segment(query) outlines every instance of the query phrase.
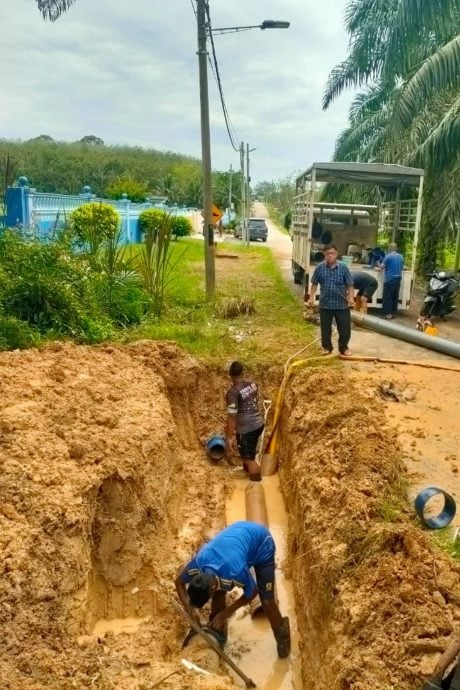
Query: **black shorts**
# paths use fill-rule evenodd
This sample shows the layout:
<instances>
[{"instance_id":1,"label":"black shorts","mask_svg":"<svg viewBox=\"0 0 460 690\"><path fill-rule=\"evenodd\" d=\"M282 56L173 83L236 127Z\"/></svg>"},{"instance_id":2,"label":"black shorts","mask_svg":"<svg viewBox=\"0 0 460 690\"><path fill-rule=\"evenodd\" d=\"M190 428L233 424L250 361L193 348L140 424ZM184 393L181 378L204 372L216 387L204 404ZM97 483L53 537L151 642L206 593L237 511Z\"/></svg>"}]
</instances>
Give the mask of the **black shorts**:
<instances>
[{"instance_id":1,"label":"black shorts","mask_svg":"<svg viewBox=\"0 0 460 690\"><path fill-rule=\"evenodd\" d=\"M368 299L371 300L378 287L378 283L376 281L374 285L374 283L370 284L363 289L364 290L359 290L357 294L360 297L364 296Z\"/></svg>"},{"instance_id":2,"label":"black shorts","mask_svg":"<svg viewBox=\"0 0 460 690\"><path fill-rule=\"evenodd\" d=\"M259 429L242 434L236 434L237 443L240 457L243 459L254 460L256 456L257 445L259 437L264 429L264 424Z\"/></svg>"},{"instance_id":3,"label":"black shorts","mask_svg":"<svg viewBox=\"0 0 460 690\"><path fill-rule=\"evenodd\" d=\"M275 594L275 562L274 561L261 565L254 566L258 591L260 598L266 600L273 599Z\"/></svg>"}]
</instances>

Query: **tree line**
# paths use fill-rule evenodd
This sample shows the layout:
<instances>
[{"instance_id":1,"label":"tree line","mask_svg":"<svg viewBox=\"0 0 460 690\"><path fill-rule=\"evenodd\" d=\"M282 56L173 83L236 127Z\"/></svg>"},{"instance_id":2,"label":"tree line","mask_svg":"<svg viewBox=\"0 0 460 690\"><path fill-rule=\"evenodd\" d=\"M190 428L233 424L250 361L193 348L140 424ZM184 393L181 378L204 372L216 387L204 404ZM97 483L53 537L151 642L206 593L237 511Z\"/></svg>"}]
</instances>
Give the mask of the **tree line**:
<instances>
[{"instance_id":1,"label":"tree line","mask_svg":"<svg viewBox=\"0 0 460 690\"><path fill-rule=\"evenodd\" d=\"M143 201L150 195L167 197L170 203L200 208L202 204L202 179L201 162L197 159L177 153L129 146L108 146L98 137L91 134L74 143L55 141L47 134L25 141L0 140L0 171L2 191L20 175L26 175L30 185L39 191L66 194L79 194L83 186L89 185L93 193L102 198L120 198L125 192L132 201ZM224 209L228 204L230 173L225 171L213 171L213 202ZM239 173L233 173L232 200L238 206L240 185Z\"/></svg>"}]
</instances>

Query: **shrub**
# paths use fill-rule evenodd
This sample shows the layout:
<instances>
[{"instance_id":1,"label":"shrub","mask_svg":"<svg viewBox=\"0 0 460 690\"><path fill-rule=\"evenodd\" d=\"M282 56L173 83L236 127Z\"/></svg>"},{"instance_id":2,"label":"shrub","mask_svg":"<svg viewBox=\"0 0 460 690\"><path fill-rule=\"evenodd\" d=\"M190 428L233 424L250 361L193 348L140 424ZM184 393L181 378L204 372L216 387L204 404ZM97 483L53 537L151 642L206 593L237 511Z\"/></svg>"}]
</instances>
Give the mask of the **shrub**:
<instances>
[{"instance_id":1,"label":"shrub","mask_svg":"<svg viewBox=\"0 0 460 690\"><path fill-rule=\"evenodd\" d=\"M148 296L141 286L139 276L131 271L120 271L114 279L106 275L100 275L97 280L97 288L98 298L102 307L111 319L116 325L124 327L139 324L146 313L148 309L149 300Z\"/></svg>"},{"instance_id":2,"label":"shrub","mask_svg":"<svg viewBox=\"0 0 460 690\"><path fill-rule=\"evenodd\" d=\"M86 247L91 255L96 257L104 242L110 237L116 234L119 224L119 215L111 205L100 202L92 202L83 205L73 211L70 217L71 225L74 235L78 241L82 246Z\"/></svg>"},{"instance_id":3,"label":"shrub","mask_svg":"<svg viewBox=\"0 0 460 690\"><path fill-rule=\"evenodd\" d=\"M172 221L170 216L163 214L161 226L147 230L143 247L139 259L138 269L143 283L144 288L150 299L150 310L158 317L162 315L165 304L165 296L167 288L172 279L173 270L187 249L173 262L172 257L173 250L171 245L172 233Z\"/></svg>"},{"instance_id":4,"label":"shrub","mask_svg":"<svg viewBox=\"0 0 460 690\"><path fill-rule=\"evenodd\" d=\"M192 225L190 221L187 217L183 216L173 216L171 224L171 231L172 235L176 238L189 236L192 232Z\"/></svg>"},{"instance_id":5,"label":"shrub","mask_svg":"<svg viewBox=\"0 0 460 690\"><path fill-rule=\"evenodd\" d=\"M98 301L88 262L82 257L74 256L58 243L43 244L36 240L28 241L21 238L11 231L6 231L0 239L0 258L4 279L0 296L4 314L27 323L43 335L71 337L80 342L95 342L108 338L113 331L109 318L104 314Z\"/></svg>"},{"instance_id":6,"label":"shrub","mask_svg":"<svg viewBox=\"0 0 460 690\"><path fill-rule=\"evenodd\" d=\"M0 314L0 350L17 349L23 349L38 345L40 341L40 334L26 322L20 320L12 316L7 316Z\"/></svg>"},{"instance_id":7,"label":"shrub","mask_svg":"<svg viewBox=\"0 0 460 690\"><path fill-rule=\"evenodd\" d=\"M167 221L169 217L167 213L159 209L149 209L142 212L139 216L139 224L141 231L144 233L145 239L149 233L153 241L155 242L159 231Z\"/></svg>"}]
</instances>

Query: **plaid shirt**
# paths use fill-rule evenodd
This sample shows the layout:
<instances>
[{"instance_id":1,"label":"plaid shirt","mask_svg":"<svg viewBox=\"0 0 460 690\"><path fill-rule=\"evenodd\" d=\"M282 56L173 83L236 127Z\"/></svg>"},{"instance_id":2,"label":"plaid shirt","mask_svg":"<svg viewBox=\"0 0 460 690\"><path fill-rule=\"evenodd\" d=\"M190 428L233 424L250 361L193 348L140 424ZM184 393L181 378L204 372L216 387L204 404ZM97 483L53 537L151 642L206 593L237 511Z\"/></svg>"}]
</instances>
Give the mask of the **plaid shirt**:
<instances>
[{"instance_id":1,"label":"plaid shirt","mask_svg":"<svg viewBox=\"0 0 460 690\"><path fill-rule=\"evenodd\" d=\"M347 288L353 284L353 282L350 271L347 266L342 263L337 262L331 269L324 260L315 269L311 281L313 285L320 285L321 289L319 299L320 308L333 310L348 309Z\"/></svg>"}]
</instances>

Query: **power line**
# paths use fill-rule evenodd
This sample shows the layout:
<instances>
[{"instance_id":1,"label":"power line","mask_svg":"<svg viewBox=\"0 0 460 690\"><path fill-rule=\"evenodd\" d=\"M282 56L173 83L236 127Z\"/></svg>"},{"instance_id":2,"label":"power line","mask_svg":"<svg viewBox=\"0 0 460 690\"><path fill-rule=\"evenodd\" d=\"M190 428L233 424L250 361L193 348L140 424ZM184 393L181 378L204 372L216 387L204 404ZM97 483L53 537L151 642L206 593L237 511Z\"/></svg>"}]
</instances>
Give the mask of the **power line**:
<instances>
[{"instance_id":1,"label":"power line","mask_svg":"<svg viewBox=\"0 0 460 690\"><path fill-rule=\"evenodd\" d=\"M217 59L212 31L209 7L209 2L206 2L206 12L208 24L208 32L212 51L213 61L208 57L212 70L218 86L219 94L223 113L228 136L233 149L238 153L240 149L237 144L238 138L235 130L231 122L227 107L225 101Z\"/></svg>"}]
</instances>

